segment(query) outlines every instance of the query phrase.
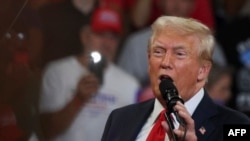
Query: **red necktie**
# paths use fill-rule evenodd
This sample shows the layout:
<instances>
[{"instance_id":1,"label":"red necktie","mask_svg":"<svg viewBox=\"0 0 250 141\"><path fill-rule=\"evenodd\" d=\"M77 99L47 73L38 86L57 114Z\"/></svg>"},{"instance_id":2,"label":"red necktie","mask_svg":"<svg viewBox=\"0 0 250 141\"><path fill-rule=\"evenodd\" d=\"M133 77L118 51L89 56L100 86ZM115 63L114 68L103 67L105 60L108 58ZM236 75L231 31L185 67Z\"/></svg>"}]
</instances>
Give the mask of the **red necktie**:
<instances>
[{"instance_id":1,"label":"red necktie","mask_svg":"<svg viewBox=\"0 0 250 141\"><path fill-rule=\"evenodd\" d=\"M148 136L146 141L164 141L166 132L166 130L162 127L161 122L164 121L165 121L165 117L164 115L166 112L166 110L165 110L161 111L161 112L154 126Z\"/></svg>"}]
</instances>

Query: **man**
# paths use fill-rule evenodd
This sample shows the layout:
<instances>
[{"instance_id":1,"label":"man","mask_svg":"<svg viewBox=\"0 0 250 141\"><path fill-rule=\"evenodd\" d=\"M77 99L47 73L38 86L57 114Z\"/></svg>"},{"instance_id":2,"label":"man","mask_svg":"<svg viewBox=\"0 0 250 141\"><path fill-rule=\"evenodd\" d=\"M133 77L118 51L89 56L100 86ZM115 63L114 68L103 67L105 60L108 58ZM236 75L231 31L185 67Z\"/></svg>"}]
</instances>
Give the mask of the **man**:
<instances>
[{"instance_id":1,"label":"man","mask_svg":"<svg viewBox=\"0 0 250 141\"><path fill-rule=\"evenodd\" d=\"M83 27L80 34L81 41L84 46L84 52L76 56L71 56L50 63L47 67L43 76L41 102L40 104L41 116L41 124L45 139L45 140L60 141L96 141L100 140L108 116L113 109L137 102L136 101L136 94L139 88L139 84L135 78L129 75L114 65L113 61L117 50L122 32L122 28L120 16L112 10L107 8L99 8L94 11L92 19L90 24ZM91 51L99 51L107 61L107 63L103 73L103 83L100 82L98 78L94 74L90 72L89 65L89 56Z\"/></svg>"},{"instance_id":2,"label":"man","mask_svg":"<svg viewBox=\"0 0 250 141\"><path fill-rule=\"evenodd\" d=\"M203 141L207 140L212 141L218 141L223 140L223 124L235 123L250 124L250 119L242 113L217 105L214 103L203 88L206 82L212 63L212 53L215 41L211 32L208 27L195 20L178 17L166 16L159 17L153 24L152 27L153 32L149 41L148 52L148 59L149 65L148 69L151 85L155 98L150 100L121 108L113 111L110 116L106 124L105 130L103 134L102 141L117 141L121 140L132 141L145 141L154 125L154 122L157 118L160 112L166 108L166 102L163 98L159 89L159 85L162 79L168 78L172 80L178 91L179 95L184 101L184 105L178 101L174 107L180 117L182 117L186 124L186 133L181 129L182 127L174 129L174 132L178 138L183 138L187 141ZM165 120L162 124L167 134L164 140L173 140L168 125Z\"/></svg>"},{"instance_id":3,"label":"man","mask_svg":"<svg viewBox=\"0 0 250 141\"><path fill-rule=\"evenodd\" d=\"M150 28L151 27L147 27L143 29L130 35L125 42L120 55L117 62L119 66L134 76L140 81L142 85L148 85L148 76L147 69L148 65L147 58L146 47L148 43L148 39L149 39L152 32ZM157 8L163 11L163 15L175 16L186 17L190 17L195 8L196 1L194 0L156 0L158 1L160 6L161 7ZM219 46L215 48L215 52L213 55L213 60L222 64L226 63L226 60L224 59L224 55L220 48L220 46ZM140 0L144 3L143 4L147 3L146 0ZM127 59L127 58L129 58L134 61L131 61ZM146 16L141 16L142 19Z\"/></svg>"}]
</instances>

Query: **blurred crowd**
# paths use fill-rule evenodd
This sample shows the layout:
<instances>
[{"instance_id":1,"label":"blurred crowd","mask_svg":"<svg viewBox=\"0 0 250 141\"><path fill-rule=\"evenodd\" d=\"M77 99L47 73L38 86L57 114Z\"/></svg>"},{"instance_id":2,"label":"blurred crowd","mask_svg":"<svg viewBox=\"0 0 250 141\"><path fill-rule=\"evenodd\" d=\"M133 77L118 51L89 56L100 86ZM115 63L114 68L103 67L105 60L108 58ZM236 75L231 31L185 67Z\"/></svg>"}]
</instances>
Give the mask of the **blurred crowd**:
<instances>
[{"instance_id":1,"label":"blurred crowd","mask_svg":"<svg viewBox=\"0 0 250 141\"><path fill-rule=\"evenodd\" d=\"M109 114L113 109L129 104L146 100L153 97L149 82L147 63L147 45L151 32L150 25L160 15L168 15L194 18L202 22L212 29L217 43L214 51L213 60L214 65L207 83L206 88L213 99L219 104L231 107L239 111L247 113L250 117L250 0L0 0L0 123L0 141L41 141L50 139L64 141L76 141L82 139L89 141L97 141L100 137L106 120ZM99 51L104 59L103 73L100 78L93 74L89 68L89 55L90 51Z\"/></svg>"}]
</instances>

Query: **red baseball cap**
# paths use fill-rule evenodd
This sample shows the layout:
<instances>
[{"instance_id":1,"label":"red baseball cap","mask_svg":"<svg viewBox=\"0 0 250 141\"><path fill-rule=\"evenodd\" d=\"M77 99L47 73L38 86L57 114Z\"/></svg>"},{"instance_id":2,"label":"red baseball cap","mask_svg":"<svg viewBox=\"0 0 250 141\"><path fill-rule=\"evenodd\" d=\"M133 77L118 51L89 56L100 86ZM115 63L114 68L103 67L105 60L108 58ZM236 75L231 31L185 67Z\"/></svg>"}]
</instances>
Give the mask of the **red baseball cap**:
<instances>
[{"instance_id":1,"label":"red baseball cap","mask_svg":"<svg viewBox=\"0 0 250 141\"><path fill-rule=\"evenodd\" d=\"M121 17L118 12L109 8L104 7L100 7L95 10L92 16L91 23L91 28L94 32L98 32L109 31L114 32L120 34L122 34L122 26Z\"/></svg>"}]
</instances>

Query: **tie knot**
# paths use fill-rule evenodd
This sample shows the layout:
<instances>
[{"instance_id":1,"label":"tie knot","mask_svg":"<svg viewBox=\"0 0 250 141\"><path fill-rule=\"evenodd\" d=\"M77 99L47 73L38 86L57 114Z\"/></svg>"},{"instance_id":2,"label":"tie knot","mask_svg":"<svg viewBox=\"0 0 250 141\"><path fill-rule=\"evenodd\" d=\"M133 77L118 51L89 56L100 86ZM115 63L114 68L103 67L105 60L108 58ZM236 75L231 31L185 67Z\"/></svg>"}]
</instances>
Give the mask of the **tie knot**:
<instances>
[{"instance_id":1,"label":"tie knot","mask_svg":"<svg viewBox=\"0 0 250 141\"><path fill-rule=\"evenodd\" d=\"M165 114L167 110L165 109L163 110L162 110L160 114Z\"/></svg>"},{"instance_id":2,"label":"tie knot","mask_svg":"<svg viewBox=\"0 0 250 141\"><path fill-rule=\"evenodd\" d=\"M167 112L166 111L165 109L161 111L159 116L158 117L158 118L155 123L146 141L163 141L165 140L166 130L162 127L161 122L165 120L165 115L163 115Z\"/></svg>"}]
</instances>

